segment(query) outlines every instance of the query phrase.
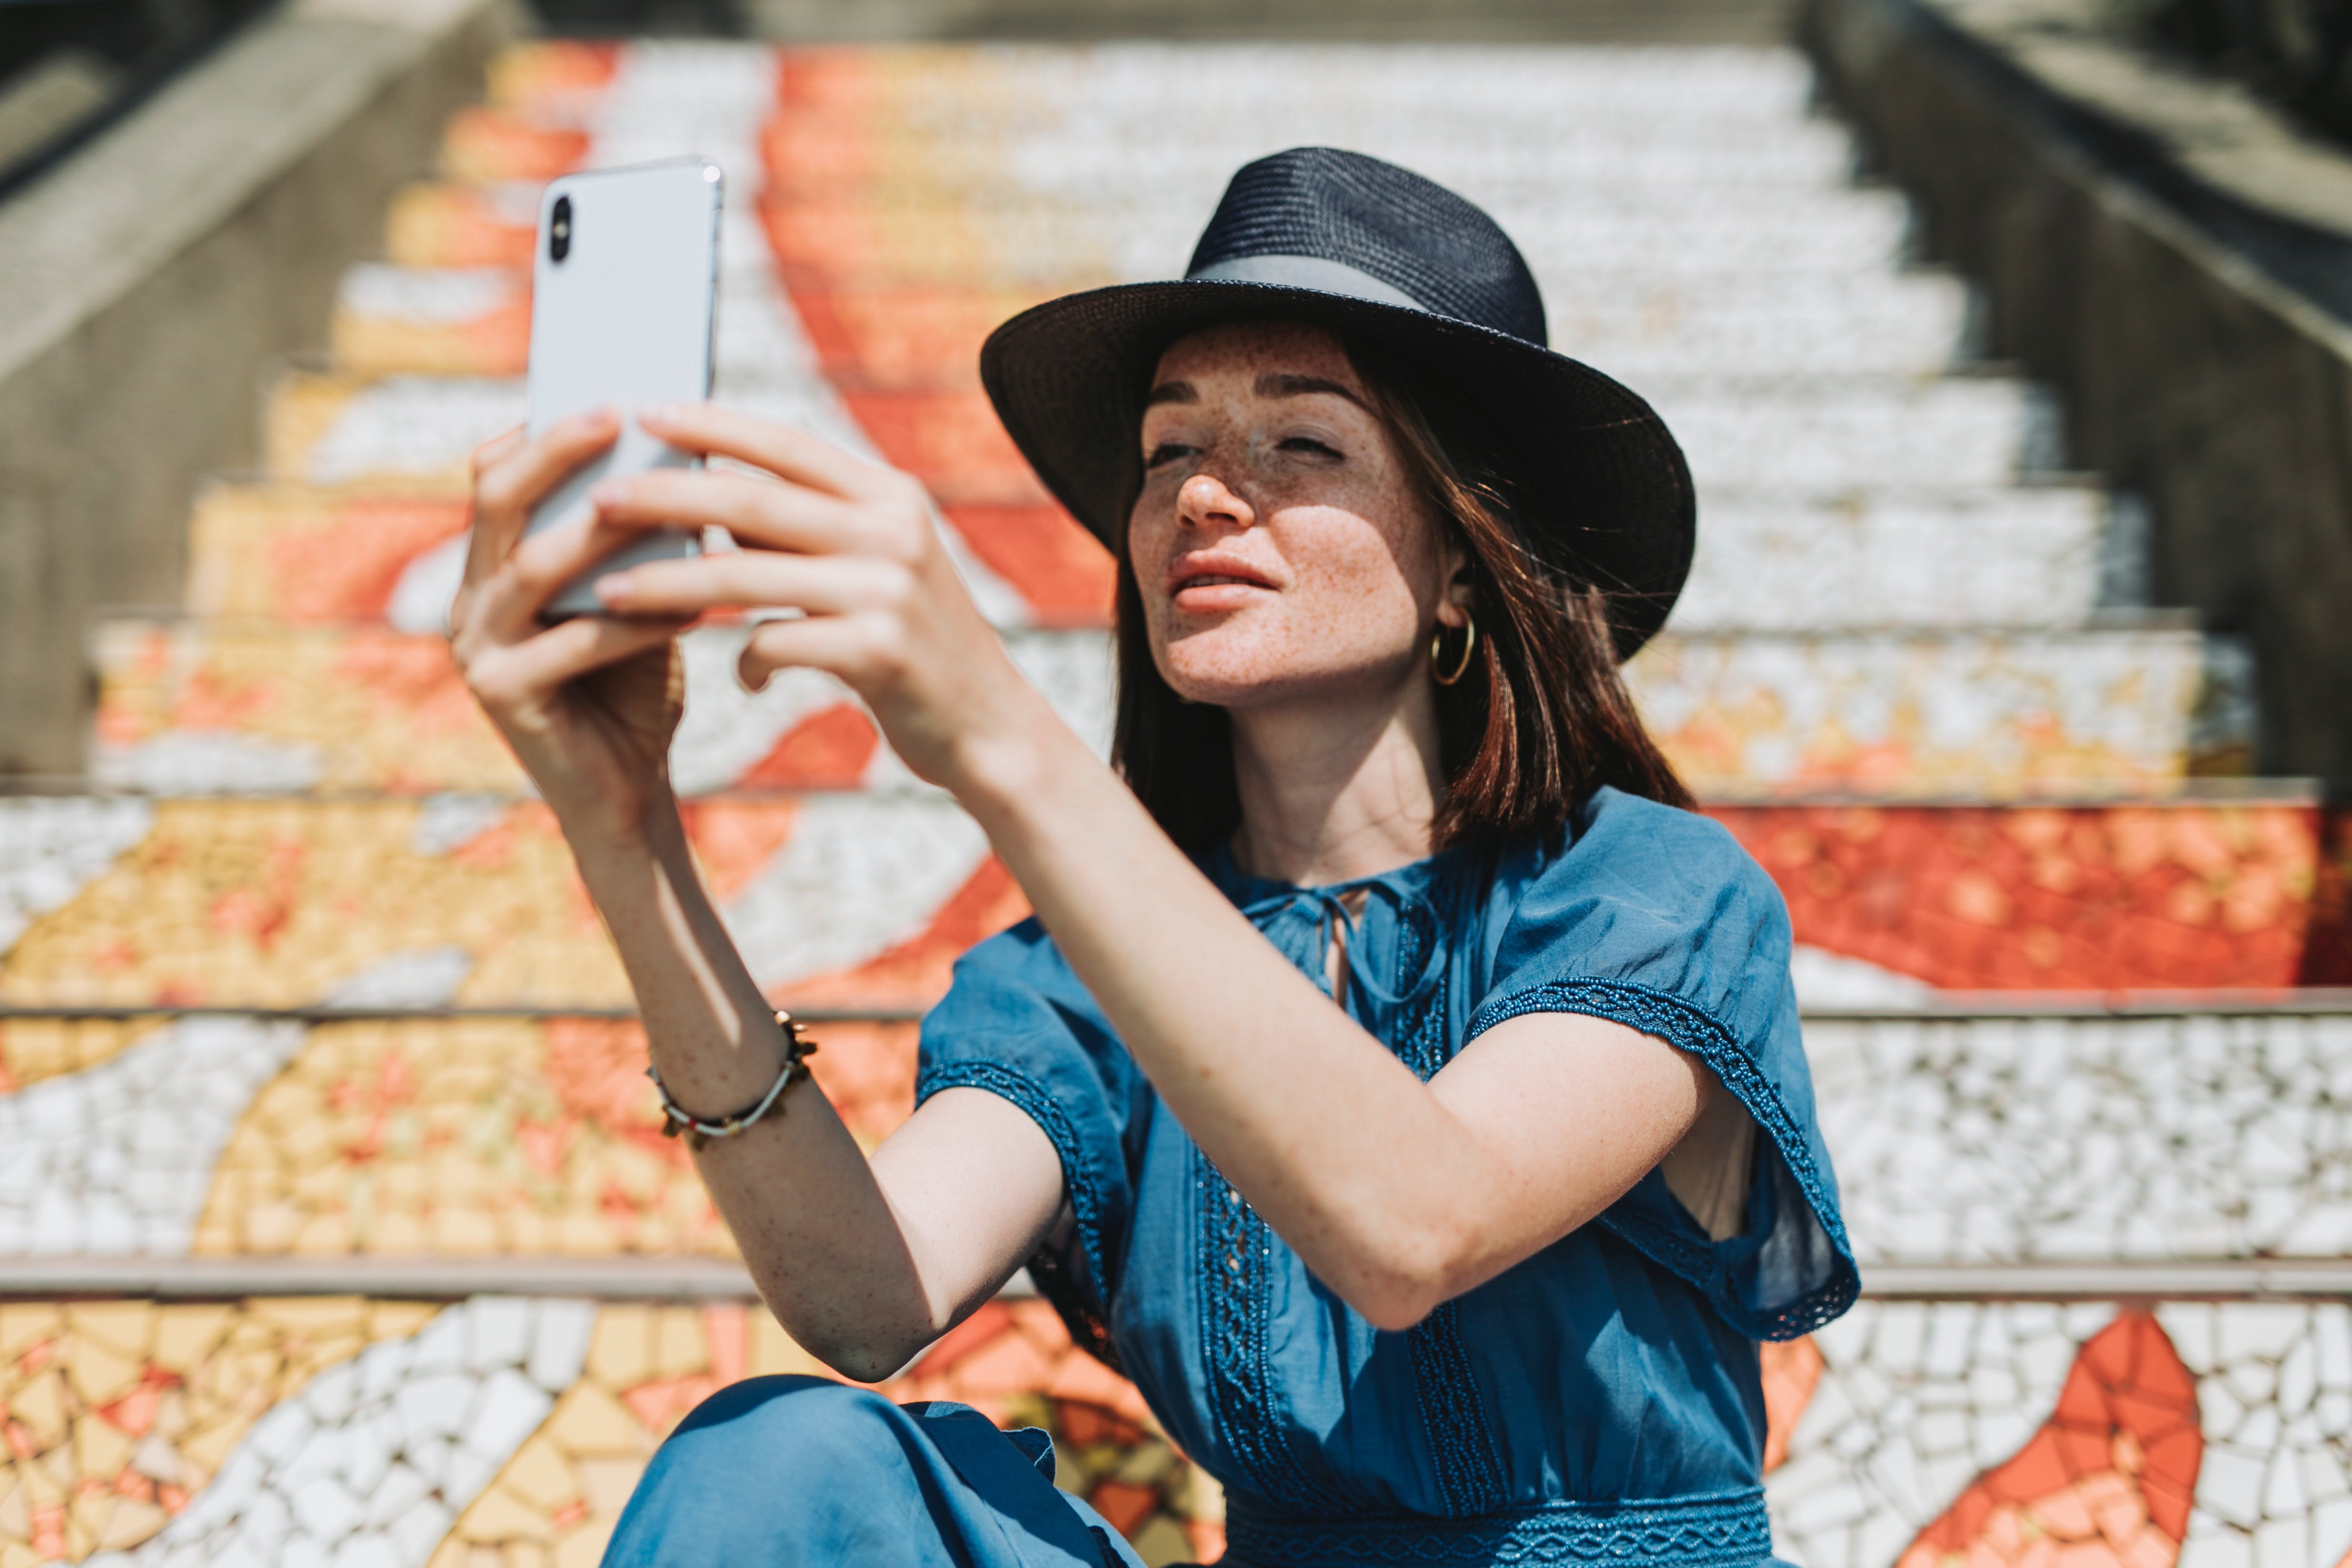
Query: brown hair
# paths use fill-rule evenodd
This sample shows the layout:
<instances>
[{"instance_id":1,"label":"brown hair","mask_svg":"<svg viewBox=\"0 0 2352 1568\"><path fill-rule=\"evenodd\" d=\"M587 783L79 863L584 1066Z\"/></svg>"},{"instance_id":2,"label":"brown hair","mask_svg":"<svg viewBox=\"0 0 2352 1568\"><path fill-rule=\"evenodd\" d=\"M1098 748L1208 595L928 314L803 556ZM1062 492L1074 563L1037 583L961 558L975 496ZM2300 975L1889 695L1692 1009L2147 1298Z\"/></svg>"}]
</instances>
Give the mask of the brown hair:
<instances>
[{"instance_id":1,"label":"brown hair","mask_svg":"<svg viewBox=\"0 0 2352 1568\"><path fill-rule=\"evenodd\" d=\"M1548 834L1603 785L1687 810L1696 802L1645 729L1617 669L1605 591L1538 560L1523 530L1537 503L1507 477L1514 466L1471 413L1475 405L1457 389L1362 340L1342 340L1435 517L1465 545L1478 629L1477 655L1459 684L1437 689L1442 766L1448 785L1433 826L1433 851L1486 835ZM1228 714L1221 706L1183 702L1160 675L1152 654L1130 555L1118 551L1117 609L1118 686L1113 761L1163 829L1181 845L1198 850L1229 838L1241 821Z\"/></svg>"}]
</instances>

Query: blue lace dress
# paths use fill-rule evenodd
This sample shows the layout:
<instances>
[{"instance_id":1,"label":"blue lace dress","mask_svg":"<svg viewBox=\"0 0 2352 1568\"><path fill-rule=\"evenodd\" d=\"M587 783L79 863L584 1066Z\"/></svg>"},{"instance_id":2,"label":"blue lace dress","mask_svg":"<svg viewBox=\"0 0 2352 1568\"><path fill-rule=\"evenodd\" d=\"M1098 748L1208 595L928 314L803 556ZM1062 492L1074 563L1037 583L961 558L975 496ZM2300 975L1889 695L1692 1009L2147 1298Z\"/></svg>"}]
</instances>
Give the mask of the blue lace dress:
<instances>
[{"instance_id":1,"label":"blue lace dress","mask_svg":"<svg viewBox=\"0 0 2352 1568\"><path fill-rule=\"evenodd\" d=\"M1059 1153L1076 1223L1032 1269L1077 1332L1134 1379L1173 1439L1225 1486L1231 1562L1264 1568L1551 1563L1760 1564L1772 1554L1759 1476L1765 1426L1756 1341L1802 1335L1844 1311L1859 1283L1815 1115L1789 970L1790 926L1778 890L1724 830L1701 817L1604 789L1551 841L1454 851L1360 883L1311 890L1241 876L1221 853L1203 867L1274 944L1311 976L1327 972L1328 931L1358 888L1341 1000L1354 1018L1425 1079L1486 1029L1529 1011L1576 1012L1613 1019L1671 1042L1713 1068L1759 1126L1743 1233L1715 1241L1653 1172L1596 1220L1399 1333L1377 1331L1309 1272L1170 1115L1041 926L1032 920L972 949L923 1029L919 1099L958 1086L998 1093L1034 1117ZM951 1560L1006 1567L1085 1559L1084 1537L1125 1558L1076 1512L1074 1546L983 1548L932 1506ZM803 1532L768 1561L827 1561ZM988 1514L984 1485L960 1504Z\"/></svg>"}]
</instances>

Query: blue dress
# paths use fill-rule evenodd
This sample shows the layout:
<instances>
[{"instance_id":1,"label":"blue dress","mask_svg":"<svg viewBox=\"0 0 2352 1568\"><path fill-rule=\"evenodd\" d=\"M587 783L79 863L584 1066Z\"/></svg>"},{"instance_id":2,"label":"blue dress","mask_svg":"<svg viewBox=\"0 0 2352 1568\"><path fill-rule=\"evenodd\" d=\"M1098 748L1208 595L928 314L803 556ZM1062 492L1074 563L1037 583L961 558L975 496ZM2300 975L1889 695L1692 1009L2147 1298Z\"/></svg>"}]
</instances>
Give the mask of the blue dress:
<instances>
[{"instance_id":1,"label":"blue dress","mask_svg":"<svg viewBox=\"0 0 2352 1568\"><path fill-rule=\"evenodd\" d=\"M1399 1333L1376 1330L1307 1270L1168 1113L1049 936L1034 919L972 948L923 1028L919 1099L955 1086L996 1092L1032 1115L1060 1154L1076 1225L1032 1270L1077 1332L1131 1376L1176 1443L1225 1486L1230 1562L1263 1568L1550 1563L1758 1564L1772 1556L1759 1475L1765 1424L1755 1341L1808 1333L1849 1306L1859 1283L1815 1113L1789 970L1790 927L1778 890L1724 830L1702 817L1604 789L1551 839L1460 848L1360 883L1310 890L1243 876L1220 852L1202 867L1276 946L1312 977L1327 973L1328 935L1353 889L1366 895L1347 943L1343 1005L1424 1080L1486 1029L1529 1011L1574 1012L1611 1019L1675 1044L1712 1068L1759 1127L1742 1234L1714 1241L1653 1171L1595 1220ZM1083 1555L1088 1535L1123 1562L1133 1558L1074 1507L1065 1547L983 1544L946 1508L939 1561L1023 1568ZM667 1448L614 1537L613 1562L691 1561L644 1549ZM760 1537L767 1562L849 1561L800 1529ZM981 1512L1046 1518L1025 1490L979 1499ZM805 1447L809 1422L779 1412L760 1441ZM869 1396L842 1389L826 1398L872 1401L910 1428L927 1424ZM920 1460L965 1478L950 1446ZM865 1495L915 1485L896 1471Z\"/></svg>"}]
</instances>

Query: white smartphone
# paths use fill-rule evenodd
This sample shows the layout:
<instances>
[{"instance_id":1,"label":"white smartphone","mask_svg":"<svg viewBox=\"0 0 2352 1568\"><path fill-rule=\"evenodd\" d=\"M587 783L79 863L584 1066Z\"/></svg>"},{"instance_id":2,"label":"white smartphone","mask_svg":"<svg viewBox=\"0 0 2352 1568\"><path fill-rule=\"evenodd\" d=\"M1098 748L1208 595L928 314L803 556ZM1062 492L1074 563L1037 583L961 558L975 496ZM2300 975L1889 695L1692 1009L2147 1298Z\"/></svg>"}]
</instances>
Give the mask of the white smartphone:
<instances>
[{"instance_id":1,"label":"white smartphone","mask_svg":"<svg viewBox=\"0 0 2352 1568\"><path fill-rule=\"evenodd\" d=\"M661 466L700 467L703 460L661 444L637 426L634 411L646 405L707 400L711 385L722 188L721 170L706 160L690 158L570 175L551 183L542 193L533 287L528 383L528 432L535 437L566 416L607 406L620 410L623 426L614 447L565 481L536 508L528 528L536 532L585 507L587 489L604 477ZM545 608L548 619L604 612L592 587L596 577L639 562L698 554L699 537L685 530L662 530L620 550L565 587Z\"/></svg>"}]
</instances>

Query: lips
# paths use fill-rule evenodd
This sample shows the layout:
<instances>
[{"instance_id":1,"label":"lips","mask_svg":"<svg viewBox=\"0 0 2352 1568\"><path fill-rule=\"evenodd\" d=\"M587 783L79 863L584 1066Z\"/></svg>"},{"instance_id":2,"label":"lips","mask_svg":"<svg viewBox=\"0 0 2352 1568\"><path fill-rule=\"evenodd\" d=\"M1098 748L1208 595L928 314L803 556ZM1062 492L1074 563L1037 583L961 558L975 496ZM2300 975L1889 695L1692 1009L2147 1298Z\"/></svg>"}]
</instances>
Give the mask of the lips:
<instances>
[{"instance_id":1,"label":"lips","mask_svg":"<svg viewBox=\"0 0 2352 1568\"><path fill-rule=\"evenodd\" d=\"M1195 557L1179 563L1169 574L1171 595L1181 595L1190 591L1231 588L1271 590L1276 586L1264 575L1244 562L1233 559Z\"/></svg>"}]
</instances>

